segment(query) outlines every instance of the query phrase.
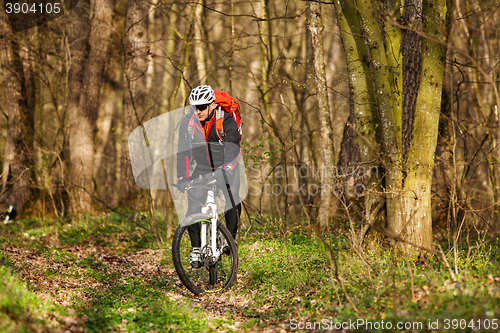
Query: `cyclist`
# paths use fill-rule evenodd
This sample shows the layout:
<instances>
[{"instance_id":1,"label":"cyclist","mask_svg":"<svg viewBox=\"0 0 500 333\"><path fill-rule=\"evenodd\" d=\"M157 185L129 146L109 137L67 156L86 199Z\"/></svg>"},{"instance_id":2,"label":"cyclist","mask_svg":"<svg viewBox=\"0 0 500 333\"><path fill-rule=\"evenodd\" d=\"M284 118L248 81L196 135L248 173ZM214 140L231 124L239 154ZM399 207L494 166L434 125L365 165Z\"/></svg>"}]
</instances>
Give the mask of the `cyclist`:
<instances>
[{"instance_id":1,"label":"cyclist","mask_svg":"<svg viewBox=\"0 0 500 333\"><path fill-rule=\"evenodd\" d=\"M216 132L215 115L216 104L214 90L208 85L200 85L192 90L189 97L189 103L197 109L185 115L180 125L177 159L177 175L179 184L211 172L219 168L223 168L231 185L230 191L224 191L226 206L225 218L227 227L234 239L236 238L238 223L241 212L241 205L238 194L239 190L239 169L237 165L240 151L240 136L236 122L233 117L224 112L223 125L225 134L224 141L220 140ZM190 255L190 263L193 268L200 268L202 264L201 251L200 228L199 223L188 227L192 249ZM189 193L187 216L201 211L202 205L207 195L206 191L199 191L195 193ZM234 201L238 205L232 206L228 193L232 194ZM223 253L229 252L229 246L223 246ZM194 170L190 168L196 162Z\"/></svg>"}]
</instances>

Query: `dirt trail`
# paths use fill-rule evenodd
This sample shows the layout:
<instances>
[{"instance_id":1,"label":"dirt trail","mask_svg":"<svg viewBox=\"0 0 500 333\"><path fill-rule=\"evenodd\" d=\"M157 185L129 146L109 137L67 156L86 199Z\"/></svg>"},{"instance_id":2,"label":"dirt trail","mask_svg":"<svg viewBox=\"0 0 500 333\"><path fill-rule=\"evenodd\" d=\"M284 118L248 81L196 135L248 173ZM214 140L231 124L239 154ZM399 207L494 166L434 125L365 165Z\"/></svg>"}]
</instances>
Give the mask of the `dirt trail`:
<instances>
[{"instance_id":1,"label":"dirt trail","mask_svg":"<svg viewBox=\"0 0 500 333\"><path fill-rule=\"evenodd\" d=\"M195 297L182 285L173 268L168 267L160 261L168 256L167 250L162 249L156 250L148 249L138 252L133 252L117 255L104 250L91 247L73 247L64 249L77 258L84 258L90 255L95 260L105 265L107 274L115 272L124 278L131 277L143 279L147 281L155 277L167 278L175 284L173 291L169 291L167 295L177 301L190 299L195 302L200 304L199 308L203 310L207 319L224 318L227 313L231 313L234 324L225 328L237 331L248 319L240 314L245 307L251 305L251 299L237 292L245 285L245 274L241 272L238 278L238 284L229 291L222 293L202 295ZM84 291L83 287L101 287L103 283L86 276L82 280L74 276L80 272L84 277L85 269L77 266L72 262L62 263L56 260L51 260L49 256L38 253L32 250L10 247L3 249L15 267L21 279L26 282L31 290L38 295L39 299L46 301L51 301L68 308L69 316L54 317L53 315L46 315L42 318L49 324L51 332L85 332L82 324L86 319L85 315L78 318L75 314L73 299L88 301L88 297ZM67 269L71 264L74 268L70 276L65 276ZM264 332L275 332L276 328L264 330ZM277 331L284 331L284 328ZM58 322L63 324L58 326Z\"/></svg>"}]
</instances>

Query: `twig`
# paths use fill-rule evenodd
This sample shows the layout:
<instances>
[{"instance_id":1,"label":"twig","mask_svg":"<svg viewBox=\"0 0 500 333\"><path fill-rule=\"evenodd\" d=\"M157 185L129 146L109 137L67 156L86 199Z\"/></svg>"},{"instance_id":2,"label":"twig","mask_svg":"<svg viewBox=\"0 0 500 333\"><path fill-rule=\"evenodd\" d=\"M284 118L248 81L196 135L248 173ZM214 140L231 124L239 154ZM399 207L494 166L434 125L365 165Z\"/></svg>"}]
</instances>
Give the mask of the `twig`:
<instances>
[{"instance_id":1,"label":"twig","mask_svg":"<svg viewBox=\"0 0 500 333\"><path fill-rule=\"evenodd\" d=\"M437 245L440 251L440 253L442 257L443 261L445 264L451 277L454 282L457 281L455 274L451 268L446 258L443 250L441 246L439 244Z\"/></svg>"},{"instance_id":2,"label":"twig","mask_svg":"<svg viewBox=\"0 0 500 333\"><path fill-rule=\"evenodd\" d=\"M362 244L364 237L364 236L370 227L374 222L377 215L384 205L385 203L385 199L383 196L381 200L375 209L373 210L368 219L366 222L366 224L362 229L360 233L360 239L359 243Z\"/></svg>"},{"instance_id":3,"label":"twig","mask_svg":"<svg viewBox=\"0 0 500 333\"><path fill-rule=\"evenodd\" d=\"M356 235L354 231L352 218L349 212L349 208L346 204L344 200L343 200L337 196L338 200L342 203L346 212L348 216L349 222L349 224L351 228L351 232L352 238L351 242L353 245L355 251L358 256L364 265L366 266L367 270L368 277L373 288L374 287L375 289L375 285L372 279L370 271L371 271L371 267L365 259L361 246L362 239L356 240Z\"/></svg>"}]
</instances>

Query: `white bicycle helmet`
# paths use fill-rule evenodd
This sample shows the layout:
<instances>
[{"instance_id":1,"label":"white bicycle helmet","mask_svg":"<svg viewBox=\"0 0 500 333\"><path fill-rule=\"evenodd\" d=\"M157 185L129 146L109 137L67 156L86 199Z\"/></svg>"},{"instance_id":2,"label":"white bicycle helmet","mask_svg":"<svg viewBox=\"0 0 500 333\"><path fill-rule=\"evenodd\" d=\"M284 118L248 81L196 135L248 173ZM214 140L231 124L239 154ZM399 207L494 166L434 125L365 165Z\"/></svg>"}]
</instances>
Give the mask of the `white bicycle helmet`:
<instances>
[{"instance_id":1,"label":"white bicycle helmet","mask_svg":"<svg viewBox=\"0 0 500 333\"><path fill-rule=\"evenodd\" d=\"M215 95L213 90L211 86L207 85L200 85L192 90L189 97L189 101L191 105L201 105L208 104L212 103L215 99Z\"/></svg>"}]
</instances>

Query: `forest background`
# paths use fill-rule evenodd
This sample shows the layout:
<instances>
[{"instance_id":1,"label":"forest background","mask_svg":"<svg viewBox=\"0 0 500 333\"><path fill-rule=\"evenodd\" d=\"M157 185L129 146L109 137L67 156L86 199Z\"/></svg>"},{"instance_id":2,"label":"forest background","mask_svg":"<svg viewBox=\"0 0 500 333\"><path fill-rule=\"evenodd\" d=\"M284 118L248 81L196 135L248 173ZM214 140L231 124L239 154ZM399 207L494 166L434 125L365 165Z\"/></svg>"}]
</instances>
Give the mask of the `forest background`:
<instances>
[{"instance_id":1,"label":"forest background","mask_svg":"<svg viewBox=\"0 0 500 333\"><path fill-rule=\"evenodd\" d=\"M199 84L210 84L214 89L227 90L241 102L243 121L243 146L249 193L244 203L241 225L245 235L264 236L269 228L278 235L292 235L299 226L324 246L323 263L334 273L333 281L342 282L334 253L344 248L336 241L343 236L350 255L357 255L364 266L366 252L384 247L385 253L414 255L426 265L432 257L441 263L450 282L456 283L476 256L483 255L496 265L498 234L499 171L500 39L500 4L497 0L383 1L208 1L196 2L124 0L64 1L60 15L7 15L8 1L3 0L0 18L1 40L0 139L1 186L0 203L3 212L12 204L21 218L37 218L41 227L51 227L52 219L67 223L106 216L114 211L148 234L156 245L168 243L177 224L169 190L144 190L134 185L126 138L134 128L159 115L186 105L190 90ZM359 315L359 304L346 296L347 307ZM490 274L494 288L492 299L498 298L496 274ZM412 275L410 300L418 299Z\"/></svg>"}]
</instances>

